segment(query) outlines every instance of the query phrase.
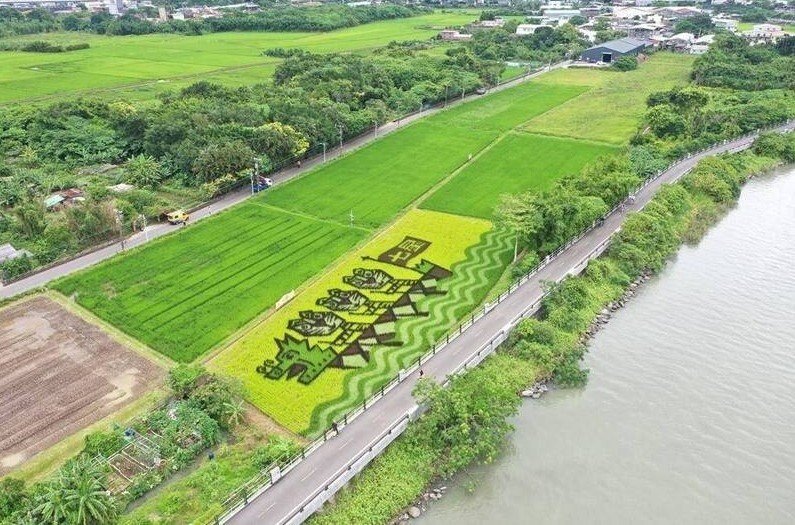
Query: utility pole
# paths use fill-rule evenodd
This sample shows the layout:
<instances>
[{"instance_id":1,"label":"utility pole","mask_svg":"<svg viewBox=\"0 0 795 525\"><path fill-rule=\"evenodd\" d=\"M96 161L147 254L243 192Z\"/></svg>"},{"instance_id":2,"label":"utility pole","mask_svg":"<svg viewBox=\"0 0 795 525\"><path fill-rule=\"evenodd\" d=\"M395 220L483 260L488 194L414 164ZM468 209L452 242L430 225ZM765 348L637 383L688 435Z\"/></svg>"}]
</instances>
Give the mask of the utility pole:
<instances>
[{"instance_id":1,"label":"utility pole","mask_svg":"<svg viewBox=\"0 0 795 525\"><path fill-rule=\"evenodd\" d=\"M376 137L377 139L378 121L376 120L374 120L374 137Z\"/></svg>"},{"instance_id":2,"label":"utility pole","mask_svg":"<svg viewBox=\"0 0 795 525\"><path fill-rule=\"evenodd\" d=\"M123 251L125 247L124 244L123 220L123 212L120 210L116 210L116 218L119 231L121 250Z\"/></svg>"},{"instance_id":3,"label":"utility pole","mask_svg":"<svg viewBox=\"0 0 795 525\"><path fill-rule=\"evenodd\" d=\"M448 95L448 91L449 87L446 83L445 85L445 95L444 106L442 107L446 107L447 105Z\"/></svg>"},{"instance_id":4,"label":"utility pole","mask_svg":"<svg viewBox=\"0 0 795 525\"><path fill-rule=\"evenodd\" d=\"M462 91L461 98L462 102L464 100L465 92L465 87L462 87Z\"/></svg>"},{"instance_id":5,"label":"utility pole","mask_svg":"<svg viewBox=\"0 0 795 525\"><path fill-rule=\"evenodd\" d=\"M337 127L339 131L339 137L340 149L342 152L343 144L343 128L342 124L337 124Z\"/></svg>"},{"instance_id":6,"label":"utility pole","mask_svg":"<svg viewBox=\"0 0 795 525\"><path fill-rule=\"evenodd\" d=\"M326 146L327 146L325 142L321 142L321 144L323 148L323 163L326 163Z\"/></svg>"},{"instance_id":7,"label":"utility pole","mask_svg":"<svg viewBox=\"0 0 795 525\"><path fill-rule=\"evenodd\" d=\"M143 213L138 216L142 219L143 223L143 231L145 235L145 241L148 242L149 238L147 228L147 224L146 217Z\"/></svg>"},{"instance_id":8,"label":"utility pole","mask_svg":"<svg viewBox=\"0 0 795 525\"><path fill-rule=\"evenodd\" d=\"M259 159L255 157L254 167L253 171L251 173L251 194L254 195L254 179L259 176Z\"/></svg>"}]
</instances>

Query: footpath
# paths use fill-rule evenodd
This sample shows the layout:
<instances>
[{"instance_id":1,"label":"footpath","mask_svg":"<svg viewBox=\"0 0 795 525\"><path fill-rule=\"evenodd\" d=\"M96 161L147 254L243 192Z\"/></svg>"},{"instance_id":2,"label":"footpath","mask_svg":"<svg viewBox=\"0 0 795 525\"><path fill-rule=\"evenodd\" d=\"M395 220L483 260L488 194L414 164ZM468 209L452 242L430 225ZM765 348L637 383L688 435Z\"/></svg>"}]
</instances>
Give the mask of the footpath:
<instances>
[{"instance_id":1,"label":"footpath","mask_svg":"<svg viewBox=\"0 0 795 525\"><path fill-rule=\"evenodd\" d=\"M401 433L416 415L418 408L411 394L419 373L416 365L411 371L401 376L401 380L347 424L340 424L338 434L311 448L305 457L274 477L275 481L248 498L248 504L231 510L227 515L219 517L216 523L275 525L302 523ZM523 318L536 313L544 294L541 283L545 281L560 281L568 275L580 273L589 260L598 256L608 247L611 238L620 228L629 212L638 211L646 205L661 186L675 182L694 167L702 158L720 153L740 151L749 147L757 135L753 134L716 146L678 162L643 187L630 199L612 211L601 226L593 228L558 253L495 305L487 305L469 327L421 364L425 376L443 382L447 376L477 364L503 341L511 328ZM777 131L793 131L795 121L778 127Z\"/></svg>"},{"instance_id":2,"label":"footpath","mask_svg":"<svg viewBox=\"0 0 795 525\"><path fill-rule=\"evenodd\" d=\"M124 250L140 246L150 241L173 232L181 227L167 224L149 225L144 232L138 232L124 239L124 246L118 242L102 247L80 256L52 266L5 285L0 284L0 299L4 299L42 287L51 281L94 265ZM341 146L329 149L326 153L305 160L300 167L296 166L278 171L269 175L275 185L281 184L310 171L323 163L348 153L400 128L424 117L484 95L472 94L447 101L444 105L438 105L406 116L378 127L374 133L367 133L346 142ZM194 223L246 200L252 196L249 185L205 204L190 212L190 224ZM490 89L489 92L495 92L510 88L555 69L568 67L569 62L562 62L544 70L512 79Z\"/></svg>"}]
</instances>

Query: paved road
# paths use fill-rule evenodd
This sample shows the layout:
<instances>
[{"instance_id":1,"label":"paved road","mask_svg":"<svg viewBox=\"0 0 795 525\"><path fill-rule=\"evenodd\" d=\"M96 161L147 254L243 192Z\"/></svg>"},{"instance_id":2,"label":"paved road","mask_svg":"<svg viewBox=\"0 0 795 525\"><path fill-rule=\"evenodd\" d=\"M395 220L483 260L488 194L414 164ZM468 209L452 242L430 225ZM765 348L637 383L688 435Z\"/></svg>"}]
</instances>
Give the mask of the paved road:
<instances>
[{"instance_id":1,"label":"paved road","mask_svg":"<svg viewBox=\"0 0 795 525\"><path fill-rule=\"evenodd\" d=\"M4 286L0 283L0 300L41 287L53 280L91 266L122 251L121 242L110 245L57 265ZM377 133L368 133L344 143L342 148L336 147L328 149L326 159L330 160L363 146L416 120L441 111L444 107L438 106L408 116L399 120L387 123L378 128ZM190 223L194 223L220 211L240 203L251 196L249 186L231 193L196 210L191 213ZM164 224L156 224L148 227L146 231L137 233L127 238L124 244L126 250L135 247L172 232L181 227ZM270 175L275 184L281 184L311 170L324 162L322 154L302 162L301 168L294 167L282 170ZM543 71L517 78L493 88L491 92L504 90L548 72L548 69ZM470 95L463 99L459 97L449 101L448 105L453 106L480 96ZM568 67L568 61L554 65L551 69Z\"/></svg>"},{"instance_id":2,"label":"paved road","mask_svg":"<svg viewBox=\"0 0 795 525\"><path fill-rule=\"evenodd\" d=\"M339 434L325 443L276 483L230 519L228 523L265 525L286 523L320 489L333 481L335 474L354 460L383 433L394 425L416 406L410 392L418 379L416 371L344 428L340 428ZM602 226L594 229L543 268L531 279L428 361L422 368L427 376L442 380L469 360L478 349L485 345L529 306L541 300L543 292L540 282L560 280L568 274L581 271L584 262L601 252L606 247L611 236L620 229L627 212L640 210L663 184L674 182L691 169L704 156L748 148L753 138L742 138L680 162L637 193L633 204L628 204L623 212L612 213ZM790 124L787 129L792 129L795 124Z\"/></svg>"}]
</instances>

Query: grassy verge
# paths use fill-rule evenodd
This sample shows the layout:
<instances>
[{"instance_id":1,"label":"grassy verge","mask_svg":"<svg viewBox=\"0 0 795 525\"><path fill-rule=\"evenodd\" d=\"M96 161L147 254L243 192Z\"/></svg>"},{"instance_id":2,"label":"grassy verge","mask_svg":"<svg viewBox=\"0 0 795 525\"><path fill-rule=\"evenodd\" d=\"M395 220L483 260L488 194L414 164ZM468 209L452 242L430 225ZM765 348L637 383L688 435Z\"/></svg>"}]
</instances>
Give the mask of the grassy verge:
<instances>
[{"instance_id":1,"label":"grassy verge","mask_svg":"<svg viewBox=\"0 0 795 525\"><path fill-rule=\"evenodd\" d=\"M638 123L646 111L646 99L649 94L687 83L694 56L668 53L656 53L637 70L624 73L610 70L574 69L558 70L539 78L538 82L565 85L592 86L591 90L529 122L524 128L530 132L620 144L624 143L636 132Z\"/></svg>"}]
</instances>

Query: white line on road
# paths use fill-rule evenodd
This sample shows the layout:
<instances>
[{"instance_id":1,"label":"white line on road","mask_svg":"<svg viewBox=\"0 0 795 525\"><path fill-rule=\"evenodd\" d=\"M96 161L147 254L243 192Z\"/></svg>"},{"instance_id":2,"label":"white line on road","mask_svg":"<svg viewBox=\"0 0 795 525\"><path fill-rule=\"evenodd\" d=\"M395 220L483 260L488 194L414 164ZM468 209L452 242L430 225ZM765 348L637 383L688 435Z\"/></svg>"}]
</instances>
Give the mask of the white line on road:
<instances>
[{"instance_id":1,"label":"white line on road","mask_svg":"<svg viewBox=\"0 0 795 525\"><path fill-rule=\"evenodd\" d=\"M301 481L304 481L312 475L317 469L315 468L311 470L311 471L301 478Z\"/></svg>"}]
</instances>

